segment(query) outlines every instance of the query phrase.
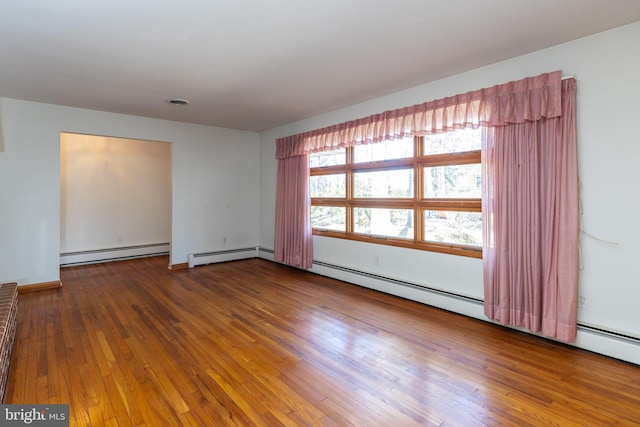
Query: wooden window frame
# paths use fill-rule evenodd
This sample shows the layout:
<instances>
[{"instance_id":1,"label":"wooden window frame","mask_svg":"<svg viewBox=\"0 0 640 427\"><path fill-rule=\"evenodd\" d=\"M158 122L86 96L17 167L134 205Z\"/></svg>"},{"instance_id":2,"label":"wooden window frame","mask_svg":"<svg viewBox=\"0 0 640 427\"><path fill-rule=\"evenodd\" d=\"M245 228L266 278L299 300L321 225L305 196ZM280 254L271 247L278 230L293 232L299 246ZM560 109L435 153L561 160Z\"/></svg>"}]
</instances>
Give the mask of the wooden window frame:
<instances>
[{"instance_id":1,"label":"wooden window frame","mask_svg":"<svg viewBox=\"0 0 640 427\"><path fill-rule=\"evenodd\" d=\"M354 163L353 147L346 148L346 163L341 165L310 168L310 176L345 174L346 196L343 198L311 198L311 206L344 207L346 211L346 232L316 228L312 228L315 235L381 244L464 256L482 259L482 248L468 245L424 241L423 215L425 210L481 212L481 198L466 199L462 198L444 198L430 199L424 198L423 171L425 167L481 164L481 150L431 155L423 155L424 137L414 137L414 157L399 159ZM413 198L353 198L353 175L358 172L369 171L386 171L396 169L413 169L414 193ZM405 239L383 236L364 234L354 232L353 208L371 208L404 209L413 210L414 239Z\"/></svg>"}]
</instances>

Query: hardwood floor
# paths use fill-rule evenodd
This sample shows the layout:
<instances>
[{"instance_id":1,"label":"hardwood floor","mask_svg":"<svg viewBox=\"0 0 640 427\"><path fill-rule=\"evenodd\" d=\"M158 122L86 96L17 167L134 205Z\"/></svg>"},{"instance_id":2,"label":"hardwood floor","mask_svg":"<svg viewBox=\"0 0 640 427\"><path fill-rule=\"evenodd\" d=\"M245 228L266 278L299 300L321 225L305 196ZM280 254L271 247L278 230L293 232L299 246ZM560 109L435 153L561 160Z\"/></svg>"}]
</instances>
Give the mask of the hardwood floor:
<instances>
[{"instance_id":1,"label":"hardwood floor","mask_svg":"<svg viewBox=\"0 0 640 427\"><path fill-rule=\"evenodd\" d=\"M71 426L229 426L375 426L448 425L457 426L640 425L640 367L320 276L257 259L225 263L172 272L166 269L168 258L160 257L62 269L63 288L20 294L17 333L5 403L69 403Z\"/></svg>"}]
</instances>

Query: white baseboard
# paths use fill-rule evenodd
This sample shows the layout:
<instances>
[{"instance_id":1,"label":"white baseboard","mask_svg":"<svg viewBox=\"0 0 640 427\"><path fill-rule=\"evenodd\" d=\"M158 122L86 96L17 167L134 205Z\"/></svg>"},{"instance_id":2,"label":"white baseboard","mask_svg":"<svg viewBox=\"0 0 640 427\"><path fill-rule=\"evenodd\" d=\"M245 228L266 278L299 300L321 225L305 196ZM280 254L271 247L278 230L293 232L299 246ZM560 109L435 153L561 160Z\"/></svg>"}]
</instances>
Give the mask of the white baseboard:
<instances>
[{"instance_id":1,"label":"white baseboard","mask_svg":"<svg viewBox=\"0 0 640 427\"><path fill-rule=\"evenodd\" d=\"M247 248L242 248L220 251L216 251L188 254L188 263L190 269L196 266L228 261L244 259L255 258L258 256L258 248L254 247Z\"/></svg>"},{"instance_id":2,"label":"white baseboard","mask_svg":"<svg viewBox=\"0 0 640 427\"><path fill-rule=\"evenodd\" d=\"M617 333L604 330L587 325L578 325L577 339L574 347L576 347L621 360L635 364L640 366L640 339Z\"/></svg>"},{"instance_id":3,"label":"white baseboard","mask_svg":"<svg viewBox=\"0 0 640 427\"><path fill-rule=\"evenodd\" d=\"M158 243L154 244L148 244L122 247L108 248L60 253L60 266L63 267L104 262L111 261L169 254L170 248L170 243Z\"/></svg>"}]
</instances>

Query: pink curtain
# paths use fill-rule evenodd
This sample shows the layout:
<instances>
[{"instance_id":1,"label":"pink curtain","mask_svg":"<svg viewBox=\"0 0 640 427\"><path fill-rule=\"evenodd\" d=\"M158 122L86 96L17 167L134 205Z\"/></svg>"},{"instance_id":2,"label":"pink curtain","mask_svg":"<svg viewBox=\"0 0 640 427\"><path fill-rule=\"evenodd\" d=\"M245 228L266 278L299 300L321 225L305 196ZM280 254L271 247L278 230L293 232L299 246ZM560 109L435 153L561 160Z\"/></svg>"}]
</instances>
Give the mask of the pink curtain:
<instances>
[{"instance_id":1,"label":"pink curtain","mask_svg":"<svg viewBox=\"0 0 640 427\"><path fill-rule=\"evenodd\" d=\"M398 109L308 132L278 139L276 143L276 158L281 159L321 151L402 138L406 136L425 135L464 127L495 126L531 120L538 120L543 117L556 117L560 115L560 92L561 70L499 85L409 107Z\"/></svg>"},{"instance_id":2,"label":"pink curtain","mask_svg":"<svg viewBox=\"0 0 640 427\"><path fill-rule=\"evenodd\" d=\"M287 165L279 164L276 201L275 257L277 261L304 268L311 267L312 251L311 225L304 225L309 216L309 198L302 195L302 185L306 186L308 175L307 154L315 152L402 138L406 136L422 135L466 127L493 126L538 119L542 117L558 117L560 113L560 87L561 71L548 73L413 106L398 109L312 131L276 139L276 158L281 162L287 160ZM297 157L296 166L288 165Z\"/></svg>"},{"instance_id":3,"label":"pink curtain","mask_svg":"<svg viewBox=\"0 0 640 427\"><path fill-rule=\"evenodd\" d=\"M301 155L279 160L278 164L276 198L276 214L274 252L275 261L301 268L310 268L312 264L312 231L310 219L308 180L308 155Z\"/></svg>"},{"instance_id":4,"label":"pink curtain","mask_svg":"<svg viewBox=\"0 0 640 427\"><path fill-rule=\"evenodd\" d=\"M414 106L395 110L313 131L278 139L276 143L276 157L279 161L276 202L275 260L303 268L310 268L312 260L312 235L309 217L308 176L308 153L460 128L484 126L490 137L483 148L483 166L484 170L483 215L485 222L484 256L485 296L485 312L489 318L505 324L520 325L565 341L574 341L576 328L577 248L578 222L574 100L575 80L561 81L561 71L557 71Z\"/></svg>"},{"instance_id":5,"label":"pink curtain","mask_svg":"<svg viewBox=\"0 0 640 427\"><path fill-rule=\"evenodd\" d=\"M561 112L560 116L487 128L483 149L484 186L483 197L483 217L485 221L483 259L484 267L485 315L506 325L522 326L532 331L567 342L575 342L578 275L578 244L579 230L577 166L575 119L575 79L562 80Z\"/></svg>"}]
</instances>

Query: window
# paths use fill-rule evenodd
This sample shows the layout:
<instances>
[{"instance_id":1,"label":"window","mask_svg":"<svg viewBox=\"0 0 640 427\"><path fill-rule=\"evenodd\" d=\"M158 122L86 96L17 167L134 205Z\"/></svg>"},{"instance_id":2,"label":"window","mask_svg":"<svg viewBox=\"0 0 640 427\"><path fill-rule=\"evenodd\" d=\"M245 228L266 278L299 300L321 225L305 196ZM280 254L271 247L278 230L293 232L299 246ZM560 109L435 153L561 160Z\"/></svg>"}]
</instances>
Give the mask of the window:
<instances>
[{"instance_id":1,"label":"window","mask_svg":"<svg viewBox=\"0 0 640 427\"><path fill-rule=\"evenodd\" d=\"M311 220L314 234L477 257L481 257L482 237L481 192L481 130L463 129L444 133L365 145L339 150L314 153L310 155Z\"/></svg>"}]
</instances>

